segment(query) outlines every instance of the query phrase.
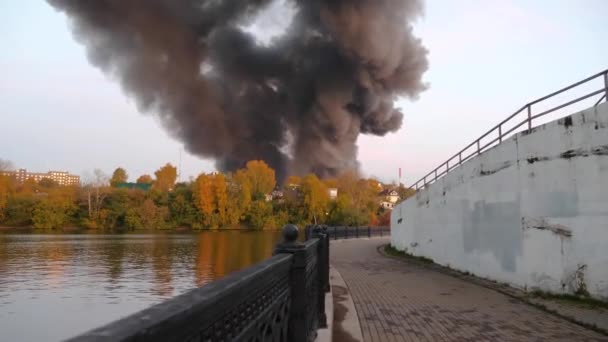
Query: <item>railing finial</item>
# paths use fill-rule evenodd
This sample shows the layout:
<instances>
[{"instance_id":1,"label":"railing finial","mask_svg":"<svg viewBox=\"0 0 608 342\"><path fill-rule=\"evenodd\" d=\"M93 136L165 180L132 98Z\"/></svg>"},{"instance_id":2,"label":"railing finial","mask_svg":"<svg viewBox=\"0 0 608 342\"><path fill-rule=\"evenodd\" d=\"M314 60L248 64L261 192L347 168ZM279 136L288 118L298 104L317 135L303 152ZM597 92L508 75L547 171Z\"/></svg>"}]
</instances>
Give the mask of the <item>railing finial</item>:
<instances>
[{"instance_id":1,"label":"railing finial","mask_svg":"<svg viewBox=\"0 0 608 342\"><path fill-rule=\"evenodd\" d=\"M293 224L288 224L283 227L282 231L283 239L283 243L294 243L297 239L299 234L299 230L297 226Z\"/></svg>"}]
</instances>

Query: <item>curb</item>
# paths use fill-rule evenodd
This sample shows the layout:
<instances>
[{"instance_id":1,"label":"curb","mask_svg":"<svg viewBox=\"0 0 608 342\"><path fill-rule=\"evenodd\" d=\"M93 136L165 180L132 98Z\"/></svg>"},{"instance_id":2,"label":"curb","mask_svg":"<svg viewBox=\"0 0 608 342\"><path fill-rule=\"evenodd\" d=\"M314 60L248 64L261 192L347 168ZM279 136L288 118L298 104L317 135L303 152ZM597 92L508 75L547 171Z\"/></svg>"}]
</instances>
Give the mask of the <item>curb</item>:
<instances>
[{"instance_id":1,"label":"curb","mask_svg":"<svg viewBox=\"0 0 608 342\"><path fill-rule=\"evenodd\" d=\"M332 341L341 342L363 342L363 337L358 314L347 285L339 272L335 267L330 267L330 282L333 295L334 313L333 332Z\"/></svg>"}]
</instances>

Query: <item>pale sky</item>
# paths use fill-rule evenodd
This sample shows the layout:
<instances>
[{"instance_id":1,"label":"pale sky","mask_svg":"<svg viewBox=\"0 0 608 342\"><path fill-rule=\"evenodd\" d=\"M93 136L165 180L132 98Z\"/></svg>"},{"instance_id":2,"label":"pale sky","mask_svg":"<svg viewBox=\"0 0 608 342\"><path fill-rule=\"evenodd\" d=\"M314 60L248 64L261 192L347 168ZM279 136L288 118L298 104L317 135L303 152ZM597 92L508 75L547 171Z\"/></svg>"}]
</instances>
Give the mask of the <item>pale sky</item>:
<instances>
[{"instance_id":1,"label":"pale sky","mask_svg":"<svg viewBox=\"0 0 608 342\"><path fill-rule=\"evenodd\" d=\"M359 140L359 158L364 174L386 181L396 180L399 166L403 169L403 181L407 186L438 165L527 102L608 68L608 0L518 0L428 0L426 6L426 16L416 23L415 30L430 51L430 68L423 78L431 86L416 102L398 101L405 114L404 125L399 132L382 137L361 136ZM144 173L150 173L167 162L178 164L181 144L170 137L153 116L138 113L133 101L123 95L118 84L88 64L84 48L73 40L66 18L41 0L0 0L0 158L10 160L18 167L33 171L66 170L83 176L98 167L108 173L120 165L127 170L132 180ZM213 162L183 152L182 157L182 180L214 169Z\"/></svg>"}]
</instances>

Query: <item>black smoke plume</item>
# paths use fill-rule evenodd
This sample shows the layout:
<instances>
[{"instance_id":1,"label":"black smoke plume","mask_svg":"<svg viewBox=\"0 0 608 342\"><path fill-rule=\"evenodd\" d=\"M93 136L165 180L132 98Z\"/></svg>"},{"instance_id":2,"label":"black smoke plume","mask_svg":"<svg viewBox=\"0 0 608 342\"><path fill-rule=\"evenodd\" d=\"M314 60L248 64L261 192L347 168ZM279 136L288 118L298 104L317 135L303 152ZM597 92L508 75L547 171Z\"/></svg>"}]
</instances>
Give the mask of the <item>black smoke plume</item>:
<instances>
[{"instance_id":1,"label":"black smoke plume","mask_svg":"<svg viewBox=\"0 0 608 342\"><path fill-rule=\"evenodd\" d=\"M47 0L51 5L70 16L75 38L86 46L90 62L119 80L124 91L135 99L139 110L156 114L172 135L183 141L188 151L200 156L214 158L220 170L232 170L241 167L249 160L262 159L275 168L280 179L288 172L298 174L313 172L320 176L332 176L346 170L358 168L356 139L360 133L381 135L398 130L402 123L402 113L392 105L397 96L415 98L426 86L420 79L428 67L426 49L412 33L412 21L421 14L423 7L420 0L282 0L296 10L291 23L284 33L267 44L261 44L242 28L273 1L265 0Z\"/></svg>"}]
</instances>

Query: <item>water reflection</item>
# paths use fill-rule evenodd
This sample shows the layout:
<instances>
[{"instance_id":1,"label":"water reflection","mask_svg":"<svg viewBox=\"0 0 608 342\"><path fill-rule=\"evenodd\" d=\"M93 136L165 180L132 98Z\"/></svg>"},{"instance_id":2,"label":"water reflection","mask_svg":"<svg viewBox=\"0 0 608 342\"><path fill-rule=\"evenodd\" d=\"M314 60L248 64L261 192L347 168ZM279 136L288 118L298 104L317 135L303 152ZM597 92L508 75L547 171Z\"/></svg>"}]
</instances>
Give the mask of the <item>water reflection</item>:
<instances>
[{"instance_id":1,"label":"water reflection","mask_svg":"<svg viewBox=\"0 0 608 342\"><path fill-rule=\"evenodd\" d=\"M229 231L181 235L0 235L0 341L44 341L60 340L132 313L188 290L194 287L203 285L226 274L260 261L270 256L279 234L274 232L247 232Z\"/></svg>"}]
</instances>

